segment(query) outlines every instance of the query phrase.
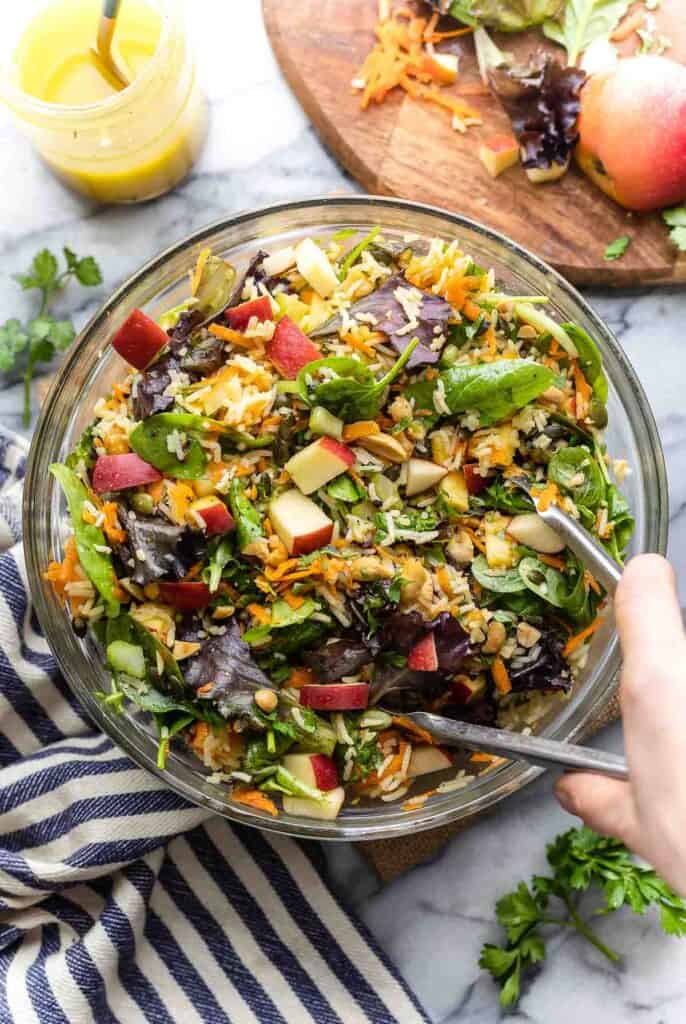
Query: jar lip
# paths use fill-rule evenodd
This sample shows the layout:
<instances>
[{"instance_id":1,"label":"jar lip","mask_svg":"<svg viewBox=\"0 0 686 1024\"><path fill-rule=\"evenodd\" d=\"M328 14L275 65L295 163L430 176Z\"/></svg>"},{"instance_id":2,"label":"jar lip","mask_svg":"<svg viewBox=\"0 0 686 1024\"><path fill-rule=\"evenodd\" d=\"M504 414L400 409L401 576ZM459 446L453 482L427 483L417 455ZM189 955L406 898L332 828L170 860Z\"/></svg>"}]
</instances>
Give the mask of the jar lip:
<instances>
[{"instance_id":1,"label":"jar lip","mask_svg":"<svg viewBox=\"0 0 686 1024\"><path fill-rule=\"evenodd\" d=\"M105 99L92 103L70 106L46 102L24 91L14 84L6 73L0 68L0 97L17 113L25 112L52 119L80 120L86 117L96 118L104 114L114 113L127 106L136 95L141 92L158 71L161 56L169 46L173 29L173 16L179 13L179 0L163 0L164 6L160 10L162 25L157 46L152 57L141 73L124 89Z\"/></svg>"}]
</instances>

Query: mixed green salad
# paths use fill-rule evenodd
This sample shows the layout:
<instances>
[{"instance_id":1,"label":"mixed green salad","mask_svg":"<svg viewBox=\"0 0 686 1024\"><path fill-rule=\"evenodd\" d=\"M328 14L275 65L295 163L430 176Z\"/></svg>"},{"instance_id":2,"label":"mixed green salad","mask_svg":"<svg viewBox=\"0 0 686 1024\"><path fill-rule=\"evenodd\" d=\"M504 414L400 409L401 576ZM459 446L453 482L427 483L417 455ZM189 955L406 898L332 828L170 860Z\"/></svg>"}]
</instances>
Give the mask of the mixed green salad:
<instances>
[{"instance_id":1,"label":"mixed green salad","mask_svg":"<svg viewBox=\"0 0 686 1024\"><path fill-rule=\"evenodd\" d=\"M511 481L526 475L539 505L557 503L577 518L620 560L633 530L631 512L617 485L629 469L622 460L610 461L603 444L608 386L597 346L583 329L546 313L546 296L512 296L499 291L493 271L478 265L454 241L385 235L377 227L365 236L354 230L255 254L244 273L205 249L192 272L188 299L156 321L135 309L112 337L112 346L129 365L118 384L93 407L92 422L65 463L51 467L66 497L72 531L62 558L45 572L82 636L89 631L106 652L112 688L99 696L111 707L149 714L159 736L159 766L185 743L235 799L265 812L335 819L345 801L403 799L418 776L450 768L454 759L403 716L414 708L506 728L531 728L570 691L601 617L606 594ZM464 771L441 783L442 788L466 784ZM404 805L414 808L429 796L423 791Z\"/></svg>"}]
</instances>

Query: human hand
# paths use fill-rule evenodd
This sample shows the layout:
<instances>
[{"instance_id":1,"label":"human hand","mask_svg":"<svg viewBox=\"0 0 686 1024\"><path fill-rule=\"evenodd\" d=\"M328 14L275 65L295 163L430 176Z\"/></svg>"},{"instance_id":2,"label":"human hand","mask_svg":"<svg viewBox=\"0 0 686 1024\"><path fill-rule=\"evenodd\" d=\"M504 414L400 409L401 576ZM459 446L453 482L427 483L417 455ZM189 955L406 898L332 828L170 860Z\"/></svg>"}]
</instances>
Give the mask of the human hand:
<instances>
[{"instance_id":1,"label":"human hand","mask_svg":"<svg viewBox=\"0 0 686 1024\"><path fill-rule=\"evenodd\" d=\"M597 832L614 836L647 861L680 895L686 895L686 638L677 597L673 570L667 561L658 555L639 555L626 568L615 597L616 618L623 654L620 696L630 781L624 782L589 773L569 773L556 784L556 796L563 807Z\"/></svg>"}]
</instances>

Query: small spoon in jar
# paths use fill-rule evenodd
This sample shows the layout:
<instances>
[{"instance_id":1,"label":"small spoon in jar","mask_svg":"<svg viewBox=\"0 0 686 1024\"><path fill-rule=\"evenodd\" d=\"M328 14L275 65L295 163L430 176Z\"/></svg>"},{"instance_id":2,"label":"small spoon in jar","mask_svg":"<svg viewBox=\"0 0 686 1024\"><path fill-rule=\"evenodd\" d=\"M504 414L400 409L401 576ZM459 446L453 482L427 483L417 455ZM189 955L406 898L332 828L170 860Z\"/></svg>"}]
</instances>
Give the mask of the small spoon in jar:
<instances>
[{"instance_id":1,"label":"small spoon in jar","mask_svg":"<svg viewBox=\"0 0 686 1024\"><path fill-rule=\"evenodd\" d=\"M98 63L98 67L113 87L120 91L127 87L130 83L130 78L122 63L113 50L113 39L116 29L117 19L122 0L103 0L102 12L99 20L96 45L92 47L92 53Z\"/></svg>"}]
</instances>

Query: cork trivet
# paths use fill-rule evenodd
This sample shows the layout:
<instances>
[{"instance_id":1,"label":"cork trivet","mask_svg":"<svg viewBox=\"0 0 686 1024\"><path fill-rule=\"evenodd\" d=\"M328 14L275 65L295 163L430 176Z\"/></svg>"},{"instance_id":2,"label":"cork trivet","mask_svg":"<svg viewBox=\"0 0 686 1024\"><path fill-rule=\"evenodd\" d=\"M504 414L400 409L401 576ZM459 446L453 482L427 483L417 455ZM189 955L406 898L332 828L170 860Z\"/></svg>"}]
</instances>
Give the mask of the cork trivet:
<instances>
[{"instance_id":1,"label":"cork trivet","mask_svg":"<svg viewBox=\"0 0 686 1024\"><path fill-rule=\"evenodd\" d=\"M451 839L460 832L467 828L482 815L469 816L448 825L398 838L359 843L359 848L372 864L383 881L388 882L402 874L411 868L430 859ZM589 726L581 738L585 739L619 718L620 714L619 698L615 695Z\"/></svg>"}]
</instances>

